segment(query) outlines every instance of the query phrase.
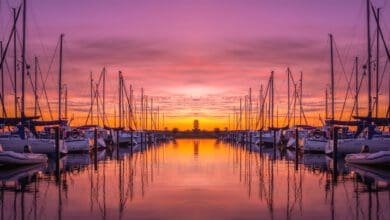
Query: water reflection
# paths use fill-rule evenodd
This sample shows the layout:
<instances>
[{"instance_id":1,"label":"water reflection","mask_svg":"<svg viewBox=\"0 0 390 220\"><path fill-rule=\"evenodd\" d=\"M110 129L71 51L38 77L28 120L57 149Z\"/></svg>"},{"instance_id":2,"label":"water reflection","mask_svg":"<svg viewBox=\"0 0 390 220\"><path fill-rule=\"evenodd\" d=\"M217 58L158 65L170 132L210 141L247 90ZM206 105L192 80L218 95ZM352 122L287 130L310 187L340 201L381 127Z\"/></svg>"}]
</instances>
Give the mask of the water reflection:
<instances>
[{"instance_id":1,"label":"water reflection","mask_svg":"<svg viewBox=\"0 0 390 220\"><path fill-rule=\"evenodd\" d=\"M342 159L335 161L331 158L322 154L297 154L293 151L280 150L276 148L265 148L253 151L251 147L245 146L229 145L233 153L233 164L240 169L239 178L241 183L243 169L244 175L244 185L247 190L249 199L258 192L258 201L267 206L270 219L277 219L308 218L315 217L337 219L387 219L389 215L389 210L385 208L390 206L390 171L386 168L359 166L353 166L345 163ZM253 183L253 177L257 178L257 182ZM282 203L286 204L283 212ZM241 162L243 157L245 162Z\"/></svg>"},{"instance_id":2,"label":"water reflection","mask_svg":"<svg viewBox=\"0 0 390 220\"><path fill-rule=\"evenodd\" d=\"M346 165L341 161L334 161L324 155L316 154L295 154L295 152L269 148L260 149L253 146L234 146L212 140L179 140L175 143L144 147L135 153L126 148L121 148L110 151L103 151L93 154L68 155L62 158L57 168L56 161L51 161L43 165L0 169L1 193L0 191L1 219L70 219L74 218L95 219L158 218L169 219L223 219L230 218L304 219L386 219L390 214L390 171L386 169Z\"/></svg>"},{"instance_id":3,"label":"water reflection","mask_svg":"<svg viewBox=\"0 0 390 220\"><path fill-rule=\"evenodd\" d=\"M194 151L194 159L197 160L199 155L199 140L194 140L193 144L194 148L193 153Z\"/></svg>"}]
</instances>

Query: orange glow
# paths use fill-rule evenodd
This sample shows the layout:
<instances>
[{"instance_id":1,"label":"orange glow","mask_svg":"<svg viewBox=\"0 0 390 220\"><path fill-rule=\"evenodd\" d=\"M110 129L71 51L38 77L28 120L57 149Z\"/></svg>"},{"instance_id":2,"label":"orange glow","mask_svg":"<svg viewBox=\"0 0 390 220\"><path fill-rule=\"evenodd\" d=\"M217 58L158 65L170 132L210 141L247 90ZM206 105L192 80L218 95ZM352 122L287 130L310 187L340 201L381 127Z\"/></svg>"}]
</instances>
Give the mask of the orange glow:
<instances>
[{"instance_id":1,"label":"orange glow","mask_svg":"<svg viewBox=\"0 0 390 220\"><path fill-rule=\"evenodd\" d=\"M128 148L119 148L119 158L116 159L116 150L111 154L103 151L98 153L99 162L95 168L91 154L71 154L61 159L64 167L61 171L61 184L56 183L54 173L54 161L50 161L48 165L40 165L37 169L42 171L36 179L23 178L24 182L2 180L10 189L4 192L3 198L5 202L3 214L11 218L20 215L30 216L36 211L37 217L50 219L61 218L66 219L80 216L90 219L108 218L113 219L123 218L127 216L154 219L197 219L240 219L265 218L284 219L292 217L308 219L318 216L325 218L345 219L349 217L358 218L365 218L367 213L379 210L378 215L388 217L390 209L383 209L389 205L387 190L378 190L373 196L366 191L372 185L361 180L358 175L347 170L343 163L339 163L340 169L338 180L340 184L335 184L331 174L332 161L329 157L319 154L304 154L301 162L295 169L294 152L288 151L281 155L278 149L274 159L272 147L263 149L263 153L251 152L241 146L233 146L211 139L180 139L174 142L151 147L142 152L131 154ZM26 193L22 196L15 196L12 187L27 183L31 189L36 189L35 193ZM360 212L351 212L351 207L358 203ZM372 202L371 197L377 198L380 203ZM388 188L388 182L378 177L384 184ZM28 175L33 175L30 167ZM17 207L13 204L25 204ZM370 172L367 177L371 177Z\"/></svg>"}]
</instances>

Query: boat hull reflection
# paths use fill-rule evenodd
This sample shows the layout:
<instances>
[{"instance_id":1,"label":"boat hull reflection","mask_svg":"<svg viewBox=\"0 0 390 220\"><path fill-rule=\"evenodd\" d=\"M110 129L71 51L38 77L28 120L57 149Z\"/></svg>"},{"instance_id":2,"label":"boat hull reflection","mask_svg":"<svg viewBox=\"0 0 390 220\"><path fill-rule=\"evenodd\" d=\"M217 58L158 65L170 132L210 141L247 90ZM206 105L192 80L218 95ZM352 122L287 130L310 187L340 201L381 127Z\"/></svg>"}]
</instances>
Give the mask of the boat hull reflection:
<instances>
[{"instance_id":1,"label":"boat hull reflection","mask_svg":"<svg viewBox=\"0 0 390 220\"><path fill-rule=\"evenodd\" d=\"M388 184L389 172L347 166L341 161L334 161L323 155L317 154L305 154L301 152L287 151L282 148L258 148L246 145L228 144L211 139L180 139L175 142L141 146L137 149L121 148L116 152L116 146L109 146L107 150L95 153L65 156L59 161L49 160L46 166L38 167L26 167L22 169L2 173L0 169L2 212L3 219L72 219L76 218L91 219L124 219L128 218L161 219L311 219L315 216L319 219L369 219L367 218L384 219L390 215L390 189Z\"/></svg>"}]
</instances>

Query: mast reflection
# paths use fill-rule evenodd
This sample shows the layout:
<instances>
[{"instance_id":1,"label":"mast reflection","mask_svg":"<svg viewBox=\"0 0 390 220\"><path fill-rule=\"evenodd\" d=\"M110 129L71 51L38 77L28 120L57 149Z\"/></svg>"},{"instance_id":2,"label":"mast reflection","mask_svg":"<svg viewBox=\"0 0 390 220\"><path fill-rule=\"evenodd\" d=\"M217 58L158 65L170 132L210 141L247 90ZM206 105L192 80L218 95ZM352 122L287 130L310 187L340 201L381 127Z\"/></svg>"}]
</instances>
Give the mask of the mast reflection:
<instances>
[{"instance_id":1,"label":"mast reflection","mask_svg":"<svg viewBox=\"0 0 390 220\"><path fill-rule=\"evenodd\" d=\"M384 199L390 199L390 193L379 193L381 192L390 192L390 173L385 169L358 167L350 165L346 165L344 161L339 160L335 163L332 158L319 154L301 154L296 157L295 152L270 149L265 148L261 151L254 151L249 148L242 145L228 144L229 149L227 158L234 174L239 168L238 179L246 189L249 199L255 198L261 205L267 207L270 219L280 218L293 219L299 216L303 216L308 207L315 205L308 202L304 203L304 197L312 197L311 192L304 189L308 187L315 187L317 196L320 190L324 190L325 202L329 209L329 218L338 219L343 214L337 212L340 206L348 208L354 207L353 218L356 219L385 219L380 201ZM285 204L284 213L275 213L275 207L279 210L282 208L282 204ZM347 199L347 204L339 204L337 201L341 199ZM352 184L353 188L346 188L346 184ZM350 194L354 194L353 200L348 199ZM253 192L257 192L257 197L253 197ZM310 178L310 183L304 180ZM297 159L297 163L291 163ZM362 203L367 204L364 208Z\"/></svg>"}]
</instances>

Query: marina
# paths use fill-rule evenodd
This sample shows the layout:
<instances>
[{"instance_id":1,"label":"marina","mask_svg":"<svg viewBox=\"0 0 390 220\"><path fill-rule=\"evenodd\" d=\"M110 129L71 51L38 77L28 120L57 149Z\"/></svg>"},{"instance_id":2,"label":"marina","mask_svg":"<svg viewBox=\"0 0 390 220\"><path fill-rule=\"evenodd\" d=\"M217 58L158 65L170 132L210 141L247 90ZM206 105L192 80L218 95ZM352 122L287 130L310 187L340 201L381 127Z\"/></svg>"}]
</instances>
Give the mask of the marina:
<instances>
[{"instance_id":1,"label":"marina","mask_svg":"<svg viewBox=\"0 0 390 220\"><path fill-rule=\"evenodd\" d=\"M306 3L314 12L306 12L299 4L285 6L278 2L229 3L222 9L219 1L209 3L168 1L179 8L136 1L98 2L93 7L73 0L54 3L45 0L34 2L26 0L0 0L0 59L0 219L281 219L390 219L390 94L389 5L387 0L361 0L347 5L332 3ZM274 18L270 12L284 12L287 19ZM322 14L322 9L338 15Z\"/></svg>"},{"instance_id":2,"label":"marina","mask_svg":"<svg viewBox=\"0 0 390 220\"><path fill-rule=\"evenodd\" d=\"M322 219L386 219L389 215L389 198L390 174L388 169L368 168L339 163L337 167L337 176L333 175L332 159L320 154L301 154L296 164L294 152L290 151L275 153L267 149L263 153L255 152L241 145L232 145L219 142L214 139L180 139L175 142L171 142L149 147L132 155L127 149L120 148L118 153L105 151L99 152L96 165L93 157L87 154L68 155L61 159L60 172L56 174L52 160L46 165L36 165L10 170L1 170L1 216L5 219L13 218L30 219L68 219L76 216L88 219L102 219L145 218L232 219L236 218L253 219L261 218L266 219L306 219L316 217Z\"/></svg>"}]
</instances>

